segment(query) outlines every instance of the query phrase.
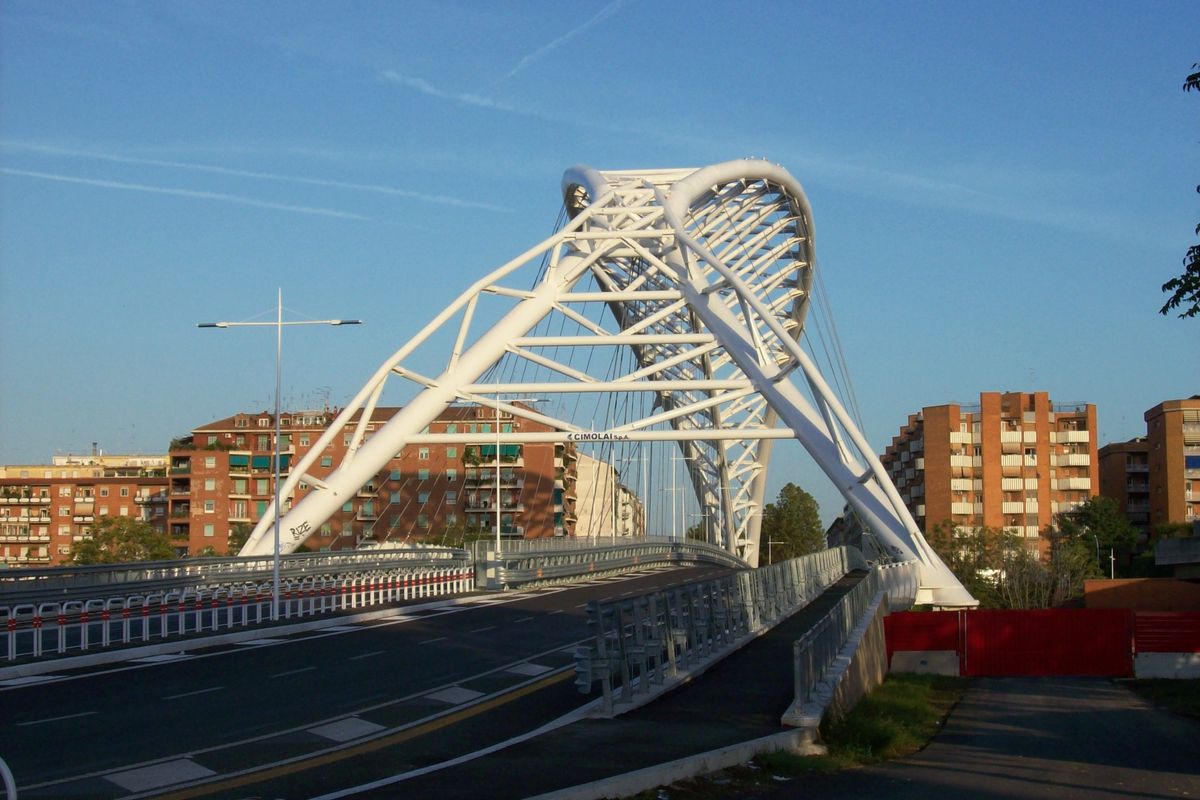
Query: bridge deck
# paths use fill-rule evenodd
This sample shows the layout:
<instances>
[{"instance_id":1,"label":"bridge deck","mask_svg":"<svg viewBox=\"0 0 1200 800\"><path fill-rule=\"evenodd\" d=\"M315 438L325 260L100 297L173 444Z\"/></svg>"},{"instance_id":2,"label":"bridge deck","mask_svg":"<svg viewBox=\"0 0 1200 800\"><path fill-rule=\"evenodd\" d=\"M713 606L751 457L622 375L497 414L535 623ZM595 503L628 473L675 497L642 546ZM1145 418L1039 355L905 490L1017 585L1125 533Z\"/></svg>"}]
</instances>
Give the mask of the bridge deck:
<instances>
[{"instance_id":1,"label":"bridge deck","mask_svg":"<svg viewBox=\"0 0 1200 800\"><path fill-rule=\"evenodd\" d=\"M778 721L792 699L792 644L861 579L864 573L852 573L792 617L683 687L639 709L610 720L588 719L453 767L352 794L355 798L397 796L476 800L484 786L489 800L526 798L619 775L785 731ZM498 714L519 714L518 703L499 710ZM569 682L563 682L551 691L574 692ZM530 703L554 702L551 697L530 697ZM261 783L255 791L270 790Z\"/></svg>"}]
</instances>

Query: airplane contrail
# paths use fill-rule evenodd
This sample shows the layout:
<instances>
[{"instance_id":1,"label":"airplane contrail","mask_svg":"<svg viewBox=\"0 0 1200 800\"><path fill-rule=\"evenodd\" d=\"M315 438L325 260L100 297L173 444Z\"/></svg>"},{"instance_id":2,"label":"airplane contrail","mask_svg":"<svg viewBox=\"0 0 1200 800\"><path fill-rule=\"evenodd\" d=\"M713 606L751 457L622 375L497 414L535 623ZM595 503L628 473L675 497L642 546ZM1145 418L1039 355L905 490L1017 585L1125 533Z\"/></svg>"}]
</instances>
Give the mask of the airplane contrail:
<instances>
[{"instance_id":1,"label":"airplane contrail","mask_svg":"<svg viewBox=\"0 0 1200 800\"><path fill-rule=\"evenodd\" d=\"M368 184L313 178L260 171L239 169L214 165L137 157L94 151L65 148L29 143L4 141L0 146L9 149L53 155L146 166L153 166L281 182L286 182L383 194L408 198L436 204L501 212L510 212L509 208L445 195L431 194L377 184Z\"/></svg>"},{"instance_id":2,"label":"airplane contrail","mask_svg":"<svg viewBox=\"0 0 1200 800\"><path fill-rule=\"evenodd\" d=\"M263 208L346 219L353 219L369 221L370 217L332 209L284 204L236 195L171 187L165 187L116 181L86 178L61 174L0 167L0 172L10 175L67 183L131 191L137 191L191 198L213 200Z\"/></svg>"}]
</instances>

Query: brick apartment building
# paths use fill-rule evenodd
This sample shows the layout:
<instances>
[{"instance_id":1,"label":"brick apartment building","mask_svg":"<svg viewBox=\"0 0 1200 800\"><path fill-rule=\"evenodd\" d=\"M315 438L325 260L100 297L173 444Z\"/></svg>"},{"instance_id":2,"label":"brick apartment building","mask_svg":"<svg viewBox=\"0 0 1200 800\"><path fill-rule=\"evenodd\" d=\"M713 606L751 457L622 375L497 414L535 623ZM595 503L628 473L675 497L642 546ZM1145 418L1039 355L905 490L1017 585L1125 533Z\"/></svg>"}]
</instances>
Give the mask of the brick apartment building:
<instances>
[{"instance_id":1,"label":"brick apartment building","mask_svg":"<svg viewBox=\"0 0 1200 800\"><path fill-rule=\"evenodd\" d=\"M147 522L161 533L166 531L167 507L166 455L106 455L96 452L87 456L57 456L48 464L0 466L0 567L44 567L71 562L74 544L83 539L92 524L104 516L136 518Z\"/></svg>"},{"instance_id":2,"label":"brick apartment building","mask_svg":"<svg viewBox=\"0 0 1200 800\"><path fill-rule=\"evenodd\" d=\"M911 416L887 448L881 460L918 524L926 532L945 520L958 526L1006 528L1021 535L1031 549L1045 550L1046 545L1038 534L1060 513L1076 507L1098 493L1095 405L1089 404L1053 404L1046 392L983 392L977 405L950 404L926 407Z\"/></svg>"},{"instance_id":3,"label":"brick apartment building","mask_svg":"<svg viewBox=\"0 0 1200 800\"><path fill-rule=\"evenodd\" d=\"M1170 523L1194 523L1200 519L1200 394L1187 399L1164 401L1145 412L1146 436L1107 445L1100 452L1101 483L1104 494L1116 499L1130 521L1148 535L1155 525Z\"/></svg>"},{"instance_id":4,"label":"brick apartment building","mask_svg":"<svg viewBox=\"0 0 1200 800\"><path fill-rule=\"evenodd\" d=\"M576 450L572 444L550 443L502 444L496 454L494 409L472 405L452 405L428 427L430 433L480 433L479 444L407 446L305 543L311 549L345 549L370 541L396 543L439 542L462 531L491 531L495 527L497 476L499 472L501 529L503 536L530 538L571 535L575 521ZM188 437L173 443L169 454L169 533L193 554L210 547L219 554L227 552L229 535L240 525L249 530L265 513L273 496L272 473L274 422L271 412L242 413L195 428ZM281 473L307 454L336 415L333 410L281 413ZM319 480L332 473L347 452L350 433L330 443L308 474ZM542 424L502 414L501 432L539 432L553 430ZM400 409L376 408L366 426L367 435L380 428ZM283 500L286 511L310 490L301 482L294 496Z\"/></svg>"}]
</instances>

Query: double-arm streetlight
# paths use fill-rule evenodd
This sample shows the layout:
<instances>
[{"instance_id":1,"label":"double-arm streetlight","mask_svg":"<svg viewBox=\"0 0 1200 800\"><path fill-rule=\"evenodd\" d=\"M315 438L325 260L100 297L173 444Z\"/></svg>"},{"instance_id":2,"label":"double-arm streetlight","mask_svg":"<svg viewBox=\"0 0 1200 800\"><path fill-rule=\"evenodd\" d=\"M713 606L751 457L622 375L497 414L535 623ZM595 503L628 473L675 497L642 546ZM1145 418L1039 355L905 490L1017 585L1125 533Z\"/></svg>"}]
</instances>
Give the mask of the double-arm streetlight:
<instances>
[{"instance_id":1,"label":"double-arm streetlight","mask_svg":"<svg viewBox=\"0 0 1200 800\"><path fill-rule=\"evenodd\" d=\"M274 483L274 502L273 583L271 613L272 622L279 620L280 573L280 510L281 412L281 390L282 332L284 326L317 325L330 325L334 326L363 324L361 320L353 319L301 320L284 321L282 315L282 291L280 287L277 291L277 314L274 322L231 322L227 321L198 323L198 328L272 327L276 328L276 356L275 371L273 475Z\"/></svg>"}]
</instances>

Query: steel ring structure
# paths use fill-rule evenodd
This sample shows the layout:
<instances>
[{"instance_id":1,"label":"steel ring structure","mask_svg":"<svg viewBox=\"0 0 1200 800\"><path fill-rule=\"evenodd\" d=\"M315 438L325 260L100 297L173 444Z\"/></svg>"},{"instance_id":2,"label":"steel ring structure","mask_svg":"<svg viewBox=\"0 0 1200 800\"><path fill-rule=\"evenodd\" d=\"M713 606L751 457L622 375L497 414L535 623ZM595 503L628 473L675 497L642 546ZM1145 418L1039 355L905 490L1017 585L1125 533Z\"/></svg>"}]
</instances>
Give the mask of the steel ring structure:
<instances>
[{"instance_id":1,"label":"steel ring structure","mask_svg":"<svg viewBox=\"0 0 1200 800\"><path fill-rule=\"evenodd\" d=\"M756 566L772 441L789 437L799 441L895 562L918 561L922 580L918 601L947 606L974 605L970 596L925 541L879 461L801 343L812 296L815 260L811 209L802 187L783 167L764 160L745 159L694 169L603 171L578 166L567 171L562 182L565 222L554 235L475 282L380 366L290 473L280 495L288 498L303 481L309 490L281 519L281 550L291 552L407 446L427 442L471 442L479 436L428 432L428 425L453 403L474 403L554 428L554 433L497 433L496 442L620 440L676 442L703 517L706 539ZM640 413L597 430L503 399L525 394L561 396L599 393L648 399ZM415 384L415 395L379 429L366 430L386 384L394 378ZM273 550L273 514L266 513L256 527L241 554L267 554ZM349 442L340 464L322 478L312 468L335 436ZM442 347L437 372L422 373L411 365L418 348ZM505 380L495 367L503 359L522 363L521 379ZM633 357L614 370L614 359L595 355L619 350ZM551 317L574 325L569 334L545 324ZM482 302L502 304L499 312L484 314Z\"/></svg>"}]
</instances>

